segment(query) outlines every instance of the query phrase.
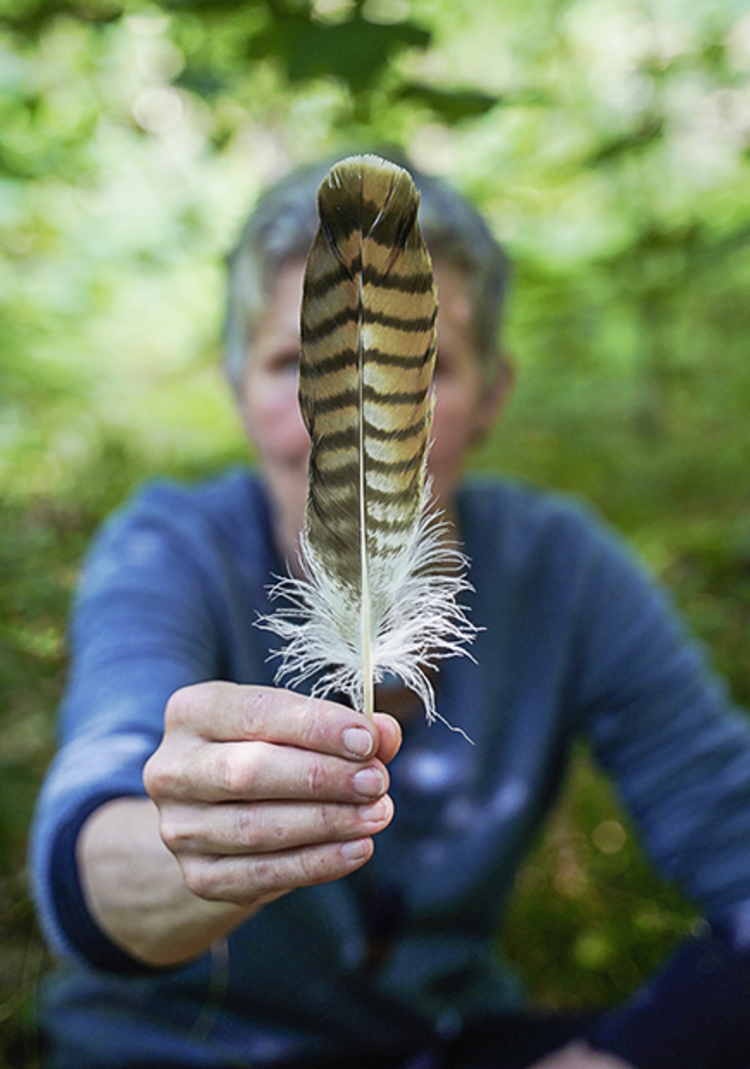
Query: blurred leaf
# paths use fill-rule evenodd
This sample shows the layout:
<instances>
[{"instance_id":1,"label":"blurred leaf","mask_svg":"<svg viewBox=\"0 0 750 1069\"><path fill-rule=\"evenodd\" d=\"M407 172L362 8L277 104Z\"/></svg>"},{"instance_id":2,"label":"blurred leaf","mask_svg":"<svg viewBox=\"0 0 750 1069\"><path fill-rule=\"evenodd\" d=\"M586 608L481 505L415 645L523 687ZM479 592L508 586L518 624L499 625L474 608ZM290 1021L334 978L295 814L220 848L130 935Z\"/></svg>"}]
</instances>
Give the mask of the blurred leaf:
<instances>
[{"instance_id":1,"label":"blurred leaf","mask_svg":"<svg viewBox=\"0 0 750 1069\"><path fill-rule=\"evenodd\" d=\"M501 97L488 94L478 90L468 89L446 89L415 82L408 82L401 86L396 94L396 99L410 101L427 107L434 112L437 117L448 123L452 124L482 115L503 102Z\"/></svg>"},{"instance_id":2,"label":"blurred leaf","mask_svg":"<svg viewBox=\"0 0 750 1069\"><path fill-rule=\"evenodd\" d=\"M395 54L407 48L427 48L432 37L429 31L410 21L388 24L370 23L358 13L346 21L330 24L311 21L303 16L290 13L278 19L250 40L245 56L252 61L271 56L281 61L289 81L295 83L325 76L337 77L346 83L354 93L364 92L376 83Z\"/></svg>"},{"instance_id":3,"label":"blurred leaf","mask_svg":"<svg viewBox=\"0 0 750 1069\"><path fill-rule=\"evenodd\" d=\"M663 137L664 129L664 120L657 116L648 116L631 132L617 137L598 146L586 161L588 166L597 167L619 161L621 157L636 152L641 152Z\"/></svg>"}]
</instances>

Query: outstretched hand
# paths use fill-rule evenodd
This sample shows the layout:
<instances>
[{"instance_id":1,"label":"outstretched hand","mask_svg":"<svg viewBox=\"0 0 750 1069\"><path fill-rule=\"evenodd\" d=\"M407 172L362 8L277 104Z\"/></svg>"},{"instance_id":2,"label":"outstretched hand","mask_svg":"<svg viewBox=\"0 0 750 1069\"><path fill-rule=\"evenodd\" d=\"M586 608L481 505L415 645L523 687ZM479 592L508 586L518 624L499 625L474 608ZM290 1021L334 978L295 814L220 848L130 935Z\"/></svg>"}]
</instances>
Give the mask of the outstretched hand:
<instances>
[{"instance_id":1,"label":"outstretched hand","mask_svg":"<svg viewBox=\"0 0 750 1069\"><path fill-rule=\"evenodd\" d=\"M176 691L167 705L163 740L144 770L144 786L160 811L161 837L180 864L187 887L200 898L244 905L262 905L295 888L335 880L356 870L370 858L374 849L372 836L387 826L393 815L386 764L397 754L401 740L400 726L389 716L376 714L373 722L337 703L311 699L286 690L211 681Z\"/></svg>"}]
</instances>

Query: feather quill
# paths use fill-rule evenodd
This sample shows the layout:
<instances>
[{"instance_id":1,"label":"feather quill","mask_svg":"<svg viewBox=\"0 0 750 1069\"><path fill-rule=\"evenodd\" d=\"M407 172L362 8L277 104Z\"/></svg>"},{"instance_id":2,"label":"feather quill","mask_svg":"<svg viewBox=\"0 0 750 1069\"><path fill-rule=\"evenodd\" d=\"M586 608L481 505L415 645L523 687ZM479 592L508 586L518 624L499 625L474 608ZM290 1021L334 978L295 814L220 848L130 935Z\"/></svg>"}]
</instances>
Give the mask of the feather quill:
<instances>
[{"instance_id":1,"label":"feather quill","mask_svg":"<svg viewBox=\"0 0 750 1069\"><path fill-rule=\"evenodd\" d=\"M392 672L420 697L429 721L438 716L429 671L440 657L462 653L476 631L456 599L467 588L464 556L447 538L448 526L430 506L426 471L433 403L432 386L436 349L437 297L431 262L417 223L419 195L408 172L375 156L351 157L332 168L317 193L320 226L308 256L302 303L299 402L311 440L308 499L300 545L302 579L284 578L270 592L284 604L261 623L286 641L276 679L294 685L318 675L312 693L318 696L342 691L360 711L372 716L375 684Z\"/></svg>"}]
</instances>

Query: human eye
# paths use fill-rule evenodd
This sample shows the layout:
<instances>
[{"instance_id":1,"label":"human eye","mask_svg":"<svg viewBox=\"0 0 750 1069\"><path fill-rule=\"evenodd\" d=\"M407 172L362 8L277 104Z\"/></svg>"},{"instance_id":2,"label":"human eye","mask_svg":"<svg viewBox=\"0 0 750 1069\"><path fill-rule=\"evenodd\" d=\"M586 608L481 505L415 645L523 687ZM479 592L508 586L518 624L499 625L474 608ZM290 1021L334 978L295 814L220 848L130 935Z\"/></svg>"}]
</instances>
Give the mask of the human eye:
<instances>
[{"instance_id":1,"label":"human eye","mask_svg":"<svg viewBox=\"0 0 750 1069\"><path fill-rule=\"evenodd\" d=\"M450 378L452 373L452 362L449 354L438 349L436 357L434 372L434 379L438 381Z\"/></svg>"},{"instance_id":2,"label":"human eye","mask_svg":"<svg viewBox=\"0 0 750 1069\"><path fill-rule=\"evenodd\" d=\"M296 376L299 365L299 349L286 349L277 351L270 362L270 370L275 374L286 376Z\"/></svg>"}]
</instances>

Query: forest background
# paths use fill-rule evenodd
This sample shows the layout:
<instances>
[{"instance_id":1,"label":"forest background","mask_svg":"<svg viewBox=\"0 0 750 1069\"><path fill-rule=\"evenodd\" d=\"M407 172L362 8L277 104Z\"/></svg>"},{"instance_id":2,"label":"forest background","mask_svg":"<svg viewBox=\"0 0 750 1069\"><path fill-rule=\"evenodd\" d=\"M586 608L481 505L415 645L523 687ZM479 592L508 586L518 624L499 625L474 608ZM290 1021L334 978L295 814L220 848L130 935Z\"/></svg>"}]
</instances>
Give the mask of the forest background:
<instances>
[{"instance_id":1,"label":"forest background","mask_svg":"<svg viewBox=\"0 0 750 1069\"><path fill-rule=\"evenodd\" d=\"M381 145L402 145L423 168L442 174L483 208L516 265L506 337L520 373L509 415L474 460L477 466L584 496L620 530L653 573L666 583L740 703L750 704L750 419L750 23L745 0L230 0L177 0L143 3L108 0L0 0L0 1066L35 1066L39 1060L33 1013L38 985L49 964L36 929L26 883L25 842L35 793L54 746L54 713L66 672L65 620L82 555L93 530L138 484L157 474L194 480L248 456L219 364L224 257L258 191L296 162ZM569 1006L607 1002L626 994L695 922L692 905L652 876L632 829L582 748L563 798L525 868L499 946L521 966L536 1002Z\"/></svg>"}]
</instances>

